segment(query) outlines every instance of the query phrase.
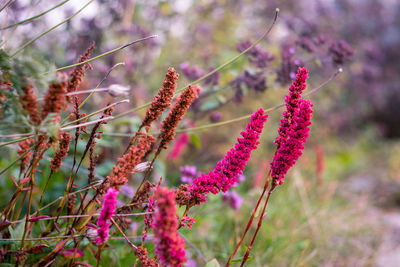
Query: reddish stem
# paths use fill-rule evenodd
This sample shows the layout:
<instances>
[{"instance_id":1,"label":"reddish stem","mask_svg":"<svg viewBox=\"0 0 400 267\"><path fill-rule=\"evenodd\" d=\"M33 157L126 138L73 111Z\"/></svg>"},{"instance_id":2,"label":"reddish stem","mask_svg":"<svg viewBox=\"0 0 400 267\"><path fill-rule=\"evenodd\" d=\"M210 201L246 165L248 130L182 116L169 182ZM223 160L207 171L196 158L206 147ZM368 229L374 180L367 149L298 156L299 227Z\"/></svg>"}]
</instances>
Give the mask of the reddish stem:
<instances>
[{"instance_id":1,"label":"reddish stem","mask_svg":"<svg viewBox=\"0 0 400 267\"><path fill-rule=\"evenodd\" d=\"M241 263L241 267L243 266L246 261L248 257L254 242L259 230L260 230L265 212L269 199L273 190L275 189L276 185L277 184L273 183L268 193L268 195L264 204L264 206L260 217L258 223L257 228L254 234L251 242Z\"/></svg>"},{"instance_id":2,"label":"reddish stem","mask_svg":"<svg viewBox=\"0 0 400 267\"><path fill-rule=\"evenodd\" d=\"M237 244L231 256L230 256L226 265L226 267L228 267L230 266L230 262L233 258L237 251L243 241L244 238L251 226L255 216L256 212L258 209L259 205L267 190L269 183L270 176L271 172L271 170L270 170L267 177L262 194L261 195L257 202L257 203L253 211L245 230L241 238Z\"/></svg>"}]
</instances>

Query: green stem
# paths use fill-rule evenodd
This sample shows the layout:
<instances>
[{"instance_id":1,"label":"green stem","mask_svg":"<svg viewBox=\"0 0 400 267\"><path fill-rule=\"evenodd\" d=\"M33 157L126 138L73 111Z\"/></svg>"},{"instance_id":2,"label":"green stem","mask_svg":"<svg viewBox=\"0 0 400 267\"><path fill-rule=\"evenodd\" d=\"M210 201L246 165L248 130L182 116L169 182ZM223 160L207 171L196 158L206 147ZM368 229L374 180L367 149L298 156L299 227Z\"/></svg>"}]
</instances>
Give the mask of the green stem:
<instances>
[{"instance_id":1,"label":"green stem","mask_svg":"<svg viewBox=\"0 0 400 267\"><path fill-rule=\"evenodd\" d=\"M35 147L33 146L29 149L23 154L11 163L4 169L1 172L0 170L0 175L1 175L7 171L9 169L16 163L32 150Z\"/></svg>"},{"instance_id":2,"label":"green stem","mask_svg":"<svg viewBox=\"0 0 400 267\"><path fill-rule=\"evenodd\" d=\"M22 138L6 142L0 144L0 148L4 146L6 146L11 144L18 143L18 142L26 140L32 137L34 135L32 135Z\"/></svg>"},{"instance_id":3,"label":"green stem","mask_svg":"<svg viewBox=\"0 0 400 267\"><path fill-rule=\"evenodd\" d=\"M10 56L13 57L18 54L28 46L37 40L51 31L62 25L70 20L78 14L90 4L95 0L90 0L80 9L72 15L63 21L54 26L26 43L13 54Z\"/></svg>"},{"instance_id":4,"label":"green stem","mask_svg":"<svg viewBox=\"0 0 400 267\"><path fill-rule=\"evenodd\" d=\"M0 30L3 30L11 28L28 22L38 18L46 14L59 7L63 5L70 0L66 0L57 5L37 15L33 16L29 18L13 24L6 26L2 28L0 28Z\"/></svg>"},{"instance_id":5,"label":"green stem","mask_svg":"<svg viewBox=\"0 0 400 267\"><path fill-rule=\"evenodd\" d=\"M60 71L71 68L77 66L81 65L86 64L93 61L108 55L119 51L129 46L139 42L147 40L153 38L158 37L155 35L151 35L131 42L127 44L121 46L112 50L106 52L102 54L82 62L66 66L57 69L54 71ZM41 74L45 75L43 74L47 74L50 72L46 72Z\"/></svg>"},{"instance_id":6,"label":"green stem","mask_svg":"<svg viewBox=\"0 0 400 267\"><path fill-rule=\"evenodd\" d=\"M117 66L121 65L125 65L125 63L121 62L116 64L115 64L107 73L104 77L97 85L95 88L96 89L107 79L112 70L114 70ZM93 92L89 94L90 95L86 97L78 107L78 109L81 109L86 102L91 98L94 93L94 90ZM69 119L71 115L69 115L62 121L61 125L62 125ZM78 120L76 121L82 120L82 118L81 118ZM103 111L102 109L101 111ZM95 114L97 114L96 112Z\"/></svg>"}]
</instances>

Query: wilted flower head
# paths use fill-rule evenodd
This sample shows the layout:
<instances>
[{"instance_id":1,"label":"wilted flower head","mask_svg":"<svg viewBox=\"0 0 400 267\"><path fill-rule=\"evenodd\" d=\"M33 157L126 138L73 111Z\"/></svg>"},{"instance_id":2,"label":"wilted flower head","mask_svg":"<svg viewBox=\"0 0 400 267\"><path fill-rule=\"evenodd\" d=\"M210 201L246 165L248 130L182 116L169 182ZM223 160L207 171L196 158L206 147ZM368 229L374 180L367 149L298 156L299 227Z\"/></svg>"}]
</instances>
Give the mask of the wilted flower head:
<instances>
[{"instance_id":1,"label":"wilted flower head","mask_svg":"<svg viewBox=\"0 0 400 267\"><path fill-rule=\"evenodd\" d=\"M125 86L117 84L113 84L109 86L107 91L111 96L115 97L124 96L129 96L130 86Z\"/></svg>"},{"instance_id":2,"label":"wilted flower head","mask_svg":"<svg viewBox=\"0 0 400 267\"><path fill-rule=\"evenodd\" d=\"M134 172L138 173L147 171L150 167L151 169L151 162L147 161L146 162L142 162L135 166L134 168Z\"/></svg>"}]
</instances>

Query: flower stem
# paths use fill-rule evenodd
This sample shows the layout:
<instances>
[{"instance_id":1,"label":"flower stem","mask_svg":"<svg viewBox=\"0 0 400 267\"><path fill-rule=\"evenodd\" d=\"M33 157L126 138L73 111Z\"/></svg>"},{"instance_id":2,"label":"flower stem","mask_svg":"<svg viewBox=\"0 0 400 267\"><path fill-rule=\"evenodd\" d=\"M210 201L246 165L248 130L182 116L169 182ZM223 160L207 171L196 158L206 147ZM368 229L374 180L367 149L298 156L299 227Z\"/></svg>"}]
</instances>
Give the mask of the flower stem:
<instances>
[{"instance_id":1,"label":"flower stem","mask_svg":"<svg viewBox=\"0 0 400 267\"><path fill-rule=\"evenodd\" d=\"M252 49L264 39L271 31L277 19L279 13L279 9L277 8L275 12L275 15L273 21L269 27L260 38L255 41L252 45L242 52L234 57L230 59L213 70L196 80L192 82L177 90L176 89L175 96L179 93L183 91L190 86L200 83L200 82L226 67L231 64L237 60L242 56ZM115 115L115 119L117 119L124 116L129 114L147 107L152 103L148 102L138 107L131 109L116 116Z\"/></svg>"},{"instance_id":2,"label":"flower stem","mask_svg":"<svg viewBox=\"0 0 400 267\"><path fill-rule=\"evenodd\" d=\"M90 0L80 9L72 15L63 21L61 22L49 29L39 35L26 43L21 47L14 53L11 56L11 58L18 54L28 46L51 31L62 25L70 20L78 14L90 4L95 0Z\"/></svg>"},{"instance_id":3,"label":"flower stem","mask_svg":"<svg viewBox=\"0 0 400 267\"><path fill-rule=\"evenodd\" d=\"M70 0L66 0L49 9L39 14L13 24L11 24L2 28L0 28L0 30L3 30L11 28L19 25L24 24L40 17L63 5L69 1Z\"/></svg>"}]
</instances>

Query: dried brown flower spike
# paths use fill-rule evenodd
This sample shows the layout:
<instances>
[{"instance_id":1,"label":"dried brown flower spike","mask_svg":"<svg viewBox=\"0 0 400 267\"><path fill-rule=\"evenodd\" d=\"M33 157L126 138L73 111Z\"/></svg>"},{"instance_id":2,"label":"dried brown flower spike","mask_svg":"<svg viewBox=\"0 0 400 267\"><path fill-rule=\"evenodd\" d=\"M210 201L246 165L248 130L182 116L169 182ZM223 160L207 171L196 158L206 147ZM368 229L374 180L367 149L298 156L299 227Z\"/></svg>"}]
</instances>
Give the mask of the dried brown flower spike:
<instances>
[{"instance_id":1,"label":"dried brown flower spike","mask_svg":"<svg viewBox=\"0 0 400 267\"><path fill-rule=\"evenodd\" d=\"M160 147L165 149L169 146L167 144L173 140L175 135L175 130L180 121L182 120L186 113L186 112L190 106L197 97L201 90L197 85L193 85L195 86L190 86L184 90L174 104L166 118L163 120L161 128L161 140Z\"/></svg>"},{"instance_id":2,"label":"dried brown flower spike","mask_svg":"<svg viewBox=\"0 0 400 267\"><path fill-rule=\"evenodd\" d=\"M65 109L66 107L66 98L64 94L66 93L67 83L67 77L66 75L61 73L57 73L56 80L52 83L49 86L49 88L46 95L44 99L44 102L42 110L42 119L43 119L50 113L58 113Z\"/></svg>"},{"instance_id":3,"label":"dried brown flower spike","mask_svg":"<svg viewBox=\"0 0 400 267\"><path fill-rule=\"evenodd\" d=\"M176 85L179 75L173 68L169 68L167 73L166 73L162 88L159 89L158 94L154 97L152 102L146 112L145 118L143 120L142 124L140 128L145 127L149 127L153 121L157 120L162 113L166 110L166 108L170 106L176 87Z\"/></svg>"}]
</instances>

